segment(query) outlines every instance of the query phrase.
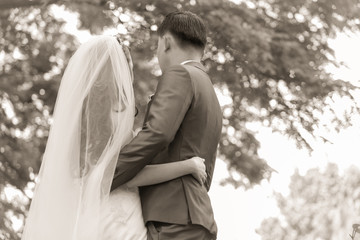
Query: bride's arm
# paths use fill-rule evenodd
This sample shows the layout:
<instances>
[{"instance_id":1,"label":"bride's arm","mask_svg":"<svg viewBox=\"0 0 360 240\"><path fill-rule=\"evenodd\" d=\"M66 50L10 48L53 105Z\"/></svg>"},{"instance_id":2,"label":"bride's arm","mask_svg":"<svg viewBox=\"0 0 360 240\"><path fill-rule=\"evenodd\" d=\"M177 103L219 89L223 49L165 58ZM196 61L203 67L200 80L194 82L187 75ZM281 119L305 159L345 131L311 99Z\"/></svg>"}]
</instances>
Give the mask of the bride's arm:
<instances>
[{"instance_id":1,"label":"bride's arm","mask_svg":"<svg viewBox=\"0 0 360 240\"><path fill-rule=\"evenodd\" d=\"M140 186L152 185L160 183L167 181L186 175L191 174L202 184L205 180L207 175L206 172L206 168L204 163L204 159L198 157L194 157L187 160L176 162L162 164L150 165L145 166L135 177L126 183L126 186L130 188Z\"/></svg>"}]
</instances>

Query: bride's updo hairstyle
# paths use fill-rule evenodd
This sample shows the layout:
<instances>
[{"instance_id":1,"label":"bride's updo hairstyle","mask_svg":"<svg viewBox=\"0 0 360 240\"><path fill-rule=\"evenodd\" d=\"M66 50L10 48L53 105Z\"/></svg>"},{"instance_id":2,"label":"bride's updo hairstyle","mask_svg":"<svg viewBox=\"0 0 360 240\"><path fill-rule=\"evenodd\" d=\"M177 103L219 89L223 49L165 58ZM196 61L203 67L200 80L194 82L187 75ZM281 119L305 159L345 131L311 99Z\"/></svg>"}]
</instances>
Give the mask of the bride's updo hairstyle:
<instances>
[{"instance_id":1,"label":"bride's updo hairstyle","mask_svg":"<svg viewBox=\"0 0 360 240\"><path fill-rule=\"evenodd\" d=\"M204 23L202 19L195 14L191 12L187 11L176 11L168 14L165 18L159 27L157 33L158 31L159 36L163 37L168 32L174 36L178 43L180 47L187 48L185 47L191 46L197 48L202 51L204 50L206 43L206 28Z\"/></svg>"}]
</instances>

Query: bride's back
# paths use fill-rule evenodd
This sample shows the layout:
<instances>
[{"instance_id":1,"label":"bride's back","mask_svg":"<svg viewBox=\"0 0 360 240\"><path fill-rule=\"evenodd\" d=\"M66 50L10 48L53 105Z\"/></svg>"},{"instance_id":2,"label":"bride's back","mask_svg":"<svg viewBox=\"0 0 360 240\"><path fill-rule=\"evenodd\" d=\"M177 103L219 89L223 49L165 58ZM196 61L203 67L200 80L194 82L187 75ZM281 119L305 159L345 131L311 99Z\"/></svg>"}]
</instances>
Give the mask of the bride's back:
<instances>
[{"instance_id":1,"label":"bride's back","mask_svg":"<svg viewBox=\"0 0 360 240\"><path fill-rule=\"evenodd\" d=\"M35 239L39 240L56 239L101 239L101 229L100 225L102 205L108 198L113 174L118 155L121 147L131 134L135 109L131 74L128 63L121 46L114 37L99 36L80 46L70 60L63 76L56 101L52 124L39 175L39 179L29 213L22 239Z\"/></svg>"}]
</instances>

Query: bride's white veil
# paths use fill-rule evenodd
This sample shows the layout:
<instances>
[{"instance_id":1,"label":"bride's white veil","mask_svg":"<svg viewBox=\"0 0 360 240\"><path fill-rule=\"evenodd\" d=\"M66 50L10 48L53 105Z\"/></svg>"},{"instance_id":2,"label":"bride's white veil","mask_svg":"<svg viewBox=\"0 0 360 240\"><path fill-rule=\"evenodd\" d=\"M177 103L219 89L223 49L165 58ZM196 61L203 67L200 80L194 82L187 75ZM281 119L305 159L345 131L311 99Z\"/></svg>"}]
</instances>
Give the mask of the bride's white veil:
<instances>
[{"instance_id":1,"label":"bride's white veil","mask_svg":"<svg viewBox=\"0 0 360 240\"><path fill-rule=\"evenodd\" d=\"M105 36L99 36L80 46L70 60L63 76L55 106L53 121L39 174L39 182L36 187L23 234L22 240L101 240L102 232L101 222L102 206L108 198L118 155L122 146L126 144L131 138L135 111L135 107L132 83L132 75L127 59L121 46L115 37Z\"/></svg>"}]
</instances>

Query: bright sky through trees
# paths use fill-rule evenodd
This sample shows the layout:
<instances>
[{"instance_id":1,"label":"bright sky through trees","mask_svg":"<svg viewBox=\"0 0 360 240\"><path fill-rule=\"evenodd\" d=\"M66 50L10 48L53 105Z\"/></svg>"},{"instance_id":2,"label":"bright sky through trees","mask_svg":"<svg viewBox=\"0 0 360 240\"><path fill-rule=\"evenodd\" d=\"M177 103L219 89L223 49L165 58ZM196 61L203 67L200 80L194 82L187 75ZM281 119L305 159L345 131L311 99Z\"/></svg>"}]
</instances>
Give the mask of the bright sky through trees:
<instances>
[{"instance_id":1,"label":"bright sky through trees","mask_svg":"<svg viewBox=\"0 0 360 240\"><path fill-rule=\"evenodd\" d=\"M221 187L218 183L225 177L227 173L225 164L220 160L216 166L214 180L216 182L210 192L215 214L219 227L219 240L233 240L248 239L253 240L260 239L260 236L255 233L255 229L259 227L262 220L267 217L271 216L275 216L279 214L275 199L273 197L273 191L279 192L285 195L289 193L288 185L290 182L290 177L294 172L297 167L301 174L305 174L308 169L318 167L323 170L328 162L332 162L338 164L341 173L346 169L352 166L360 167L360 151L359 147L360 139L360 116L353 116L353 126L338 133L332 133L331 138L334 144L328 143L326 144L318 142L314 148L314 152L309 156L308 150L300 150L296 148L295 143L278 133L273 133L271 129L262 127L257 136L262 145L258 153L278 172L273 174L270 182L263 180L262 184L247 191L240 189L235 190L230 186ZM337 59L346 63L347 67L342 67L338 69L333 67L329 67L329 71L334 74L335 78L342 78L348 80L357 85L360 85L360 35L352 34L348 35L340 34L336 39L331 40L330 44L335 50L335 54ZM360 102L360 95L358 94L358 99ZM347 230L350 234L352 229ZM343 109L344 105L338 107ZM348 236L343 237L345 240Z\"/></svg>"}]
</instances>

